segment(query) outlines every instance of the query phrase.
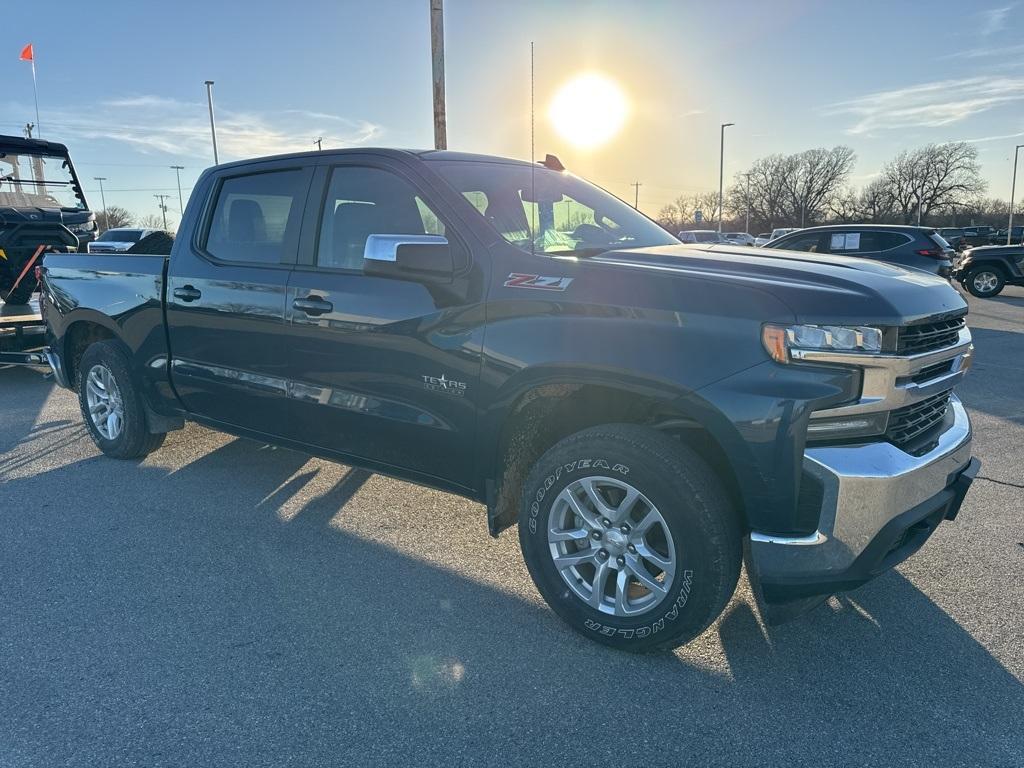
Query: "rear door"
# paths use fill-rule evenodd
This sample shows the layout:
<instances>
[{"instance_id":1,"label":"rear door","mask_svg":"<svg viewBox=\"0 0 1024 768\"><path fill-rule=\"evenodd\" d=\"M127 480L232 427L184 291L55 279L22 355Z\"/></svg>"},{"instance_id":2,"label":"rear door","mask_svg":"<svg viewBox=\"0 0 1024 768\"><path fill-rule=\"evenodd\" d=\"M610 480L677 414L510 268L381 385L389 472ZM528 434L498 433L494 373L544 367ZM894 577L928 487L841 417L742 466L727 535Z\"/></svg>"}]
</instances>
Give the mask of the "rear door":
<instances>
[{"instance_id":1,"label":"rear door","mask_svg":"<svg viewBox=\"0 0 1024 768\"><path fill-rule=\"evenodd\" d=\"M291 276L285 310L289 326L288 350L295 378L292 437L320 448L466 485L471 475L483 328L482 300L483 280L472 275L471 240L457 231L451 210L431 185L402 164L376 157L327 160L318 174L323 180L322 203L310 207L313 215L296 268ZM363 255L369 235L430 236L447 239L452 265L447 279L371 274Z\"/></svg>"},{"instance_id":2,"label":"rear door","mask_svg":"<svg viewBox=\"0 0 1024 768\"><path fill-rule=\"evenodd\" d=\"M193 228L195 235L185 248L176 249L169 268L166 314L172 360L172 380L188 412L225 424L270 434L280 434L288 418L286 399L285 307L288 276L295 262L305 203L313 173L311 162L303 159L246 166L244 170L226 169L211 180L207 205Z\"/></svg>"},{"instance_id":3,"label":"rear door","mask_svg":"<svg viewBox=\"0 0 1024 768\"><path fill-rule=\"evenodd\" d=\"M872 230L859 230L854 228L837 231L830 231L828 235L827 248L826 252L839 255L853 256L863 258L878 258L879 250L878 233Z\"/></svg>"}]
</instances>

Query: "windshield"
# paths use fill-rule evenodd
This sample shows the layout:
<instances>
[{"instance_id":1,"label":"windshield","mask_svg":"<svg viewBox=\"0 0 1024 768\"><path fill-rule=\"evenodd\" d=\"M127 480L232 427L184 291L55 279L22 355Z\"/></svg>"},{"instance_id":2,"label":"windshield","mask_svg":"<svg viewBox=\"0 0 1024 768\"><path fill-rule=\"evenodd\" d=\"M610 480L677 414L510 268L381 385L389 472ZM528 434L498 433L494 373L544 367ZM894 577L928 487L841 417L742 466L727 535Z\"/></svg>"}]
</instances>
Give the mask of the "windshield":
<instances>
[{"instance_id":1,"label":"windshield","mask_svg":"<svg viewBox=\"0 0 1024 768\"><path fill-rule=\"evenodd\" d=\"M510 243L524 249L549 254L587 254L616 249L679 244L677 239L619 199L571 174L540 167L488 162L430 160L435 169Z\"/></svg>"},{"instance_id":2,"label":"windshield","mask_svg":"<svg viewBox=\"0 0 1024 768\"><path fill-rule=\"evenodd\" d=\"M97 241L110 242L108 241L119 242L129 242L136 243L142 238L142 230L134 229L112 229L106 231L96 239Z\"/></svg>"},{"instance_id":3,"label":"windshield","mask_svg":"<svg viewBox=\"0 0 1024 768\"><path fill-rule=\"evenodd\" d=\"M85 209L85 204L77 193L77 187L65 157L54 155L15 153L0 153L0 207L29 208L33 207L52 208Z\"/></svg>"}]
</instances>

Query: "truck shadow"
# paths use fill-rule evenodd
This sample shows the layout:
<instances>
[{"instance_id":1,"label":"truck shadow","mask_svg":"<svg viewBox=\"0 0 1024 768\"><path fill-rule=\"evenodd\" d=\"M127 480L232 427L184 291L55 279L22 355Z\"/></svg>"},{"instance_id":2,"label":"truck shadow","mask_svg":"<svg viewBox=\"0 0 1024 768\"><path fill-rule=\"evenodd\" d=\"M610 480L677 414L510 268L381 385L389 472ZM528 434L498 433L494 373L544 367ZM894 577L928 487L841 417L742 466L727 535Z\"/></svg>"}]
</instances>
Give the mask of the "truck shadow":
<instances>
[{"instance_id":1,"label":"truck shadow","mask_svg":"<svg viewBox=\"0 0 1024 768\"><path fill-rule=\"evenodd\" d=\"M489 541L481 508L433 491L407 489L398 500L392 480L315 461L301 454L191 429L167 442L168 458L194 457L178 469L126 464L95 456L0 485L6 535L0 538L0 717L6 722L0 753L32 763L242 765L408 763L449 764L454 753L475 764L547 764L571 743L572 763L641 760L655 764L1008 764L1019 759L1019 717L1024 708L1024 686L948 615L897 573L796 621L766 632L748 601L735 599L722 620L693 644L675 653L636 657L605 649L569 631L540 602L521 563L513 534ZM471 526L475 535L445 536Z\"/></svg>"}]
</instances>

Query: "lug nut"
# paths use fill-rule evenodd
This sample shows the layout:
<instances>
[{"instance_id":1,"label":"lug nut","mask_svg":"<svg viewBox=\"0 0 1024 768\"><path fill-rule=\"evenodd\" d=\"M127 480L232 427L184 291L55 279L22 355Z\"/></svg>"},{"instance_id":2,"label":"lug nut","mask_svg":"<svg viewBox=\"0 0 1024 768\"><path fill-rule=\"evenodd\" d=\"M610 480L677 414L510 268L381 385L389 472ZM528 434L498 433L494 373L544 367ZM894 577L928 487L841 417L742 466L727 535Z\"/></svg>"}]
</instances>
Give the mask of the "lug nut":
<instances>
[{"instance_id":1,"label":"lug nut","mask_svg":"<svg viewBox=\"0 0 1024 768\"><path fill-rule=\"evenodd\" d=\"M601 532L596 530L591 533L591 537L595 540L601 540L602 536Z\"/></svg>"},{"instance_id":2,"label":"lug nut","mask_svg":"<svg viewBox=\"0 0 1024 768\"><path fill-rule=\"evenodd\" d=\"M603 560L608 558L608 553L605 549L601 549L598 553L599 558Z\"/></svg>"},{"instance_id":3,"label":"lug nut","mask_svg":"<svg viewBox=\"0 0 1024 768\"><path fill-rule=\"evenodd\" d=\"M631 554L635 554L637 550L636 549L635 545L631 544L629 544L627 548L628 550Z\"/></svg>"},{"instance_id":4,"label":"lug nut","mask_svg":"<svg viewBox=\"0 0 1024 768\"><path fill-rule=\"evenodd\" d=\"M630 528L628 524L623 524L619 529L622 534L627 534L630 532Z\"/></svg>"},{"instance_id":5,"label":"lug nut","mask_svg":"<svg viewBox=\"0 0 1024 768\"><path fill-rule=\"evenodd\" d=\"M625 558L621 555L617 557L616 561L619 566L624 566L625 562Z\"/></svg>"},{"instance_id":6,"label":"lug nut","mask_svg":"<svg viewBox=\"0 0 1024 768\"><path fill-rule=\"evenodd\" d=\"M611 526L611 522L610 520L606 518L602 518L601 521L602 525L606 527L610 527Z\"/></svg>"}]
</instances>

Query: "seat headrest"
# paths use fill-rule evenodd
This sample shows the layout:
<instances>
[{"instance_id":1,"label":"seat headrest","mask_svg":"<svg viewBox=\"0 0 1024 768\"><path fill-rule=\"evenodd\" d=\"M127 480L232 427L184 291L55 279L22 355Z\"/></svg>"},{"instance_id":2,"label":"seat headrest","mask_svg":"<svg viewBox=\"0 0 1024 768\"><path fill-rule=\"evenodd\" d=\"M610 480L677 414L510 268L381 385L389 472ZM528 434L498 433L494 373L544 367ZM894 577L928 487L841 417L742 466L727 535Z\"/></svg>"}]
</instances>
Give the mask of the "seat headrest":
<instances>
[{"instance_id":1,"label":"seat headrest","mask_svg":"<svg viewBox=\"0 0 1024 768\"><path fill-rule=\"evenodd\" d=\"M242 242L249 243L262 242L266 240L265 222L262 208L256 201L245 199L237 199L231 202L228 219L228 240L235 242Z\"/></svg>"}]
</instances>

